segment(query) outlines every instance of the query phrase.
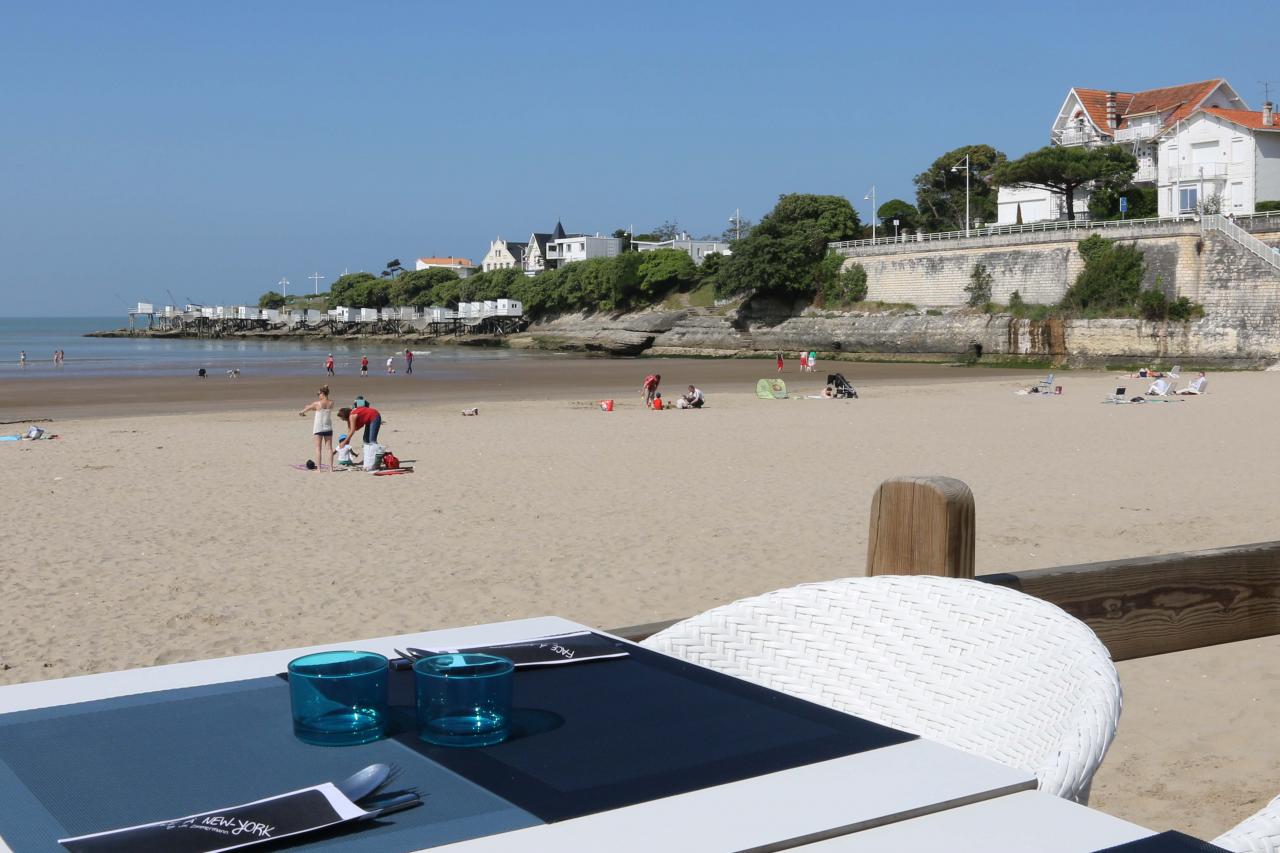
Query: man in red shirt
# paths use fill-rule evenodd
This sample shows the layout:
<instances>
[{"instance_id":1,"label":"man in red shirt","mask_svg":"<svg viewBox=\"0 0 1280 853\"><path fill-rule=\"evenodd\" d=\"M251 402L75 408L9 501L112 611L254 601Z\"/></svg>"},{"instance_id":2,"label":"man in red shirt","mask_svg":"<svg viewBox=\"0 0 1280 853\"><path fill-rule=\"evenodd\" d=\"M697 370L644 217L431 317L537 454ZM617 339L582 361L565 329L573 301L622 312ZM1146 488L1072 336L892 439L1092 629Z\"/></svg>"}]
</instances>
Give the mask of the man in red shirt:
<instances>
[{"instance_id":1,"label":"man in red shirt","mask_svg":"<svg viewBox=\"0 0 1280 853\"><path fill-rule=\"evenodd\" d=\"M331 352L327 357L325 363L326 373L331 376L335 374L334 366L335 364L333 356Z\"/></svg>"},{"instance_id":2,"label":"man in red shirt","mask_svg":"<svg viewBox=\"0 0 1280 853\"><path fill-rule=\"evenodd\" d=\"M367 376L368 372L368 360L367 355L362 356L361 363L361 376Z\"/></svg>"},{"instance_id":3,"label":"man in red shirt","mask_svg":"<svg viewBox=\"0 0 1280 853\"><path fill-rule=\"evenodd\" d=\"M414 354L410 349L406 349L404 355L406 363L406 374L411 374L412 372Z\"/></svg>"}]
</instances>

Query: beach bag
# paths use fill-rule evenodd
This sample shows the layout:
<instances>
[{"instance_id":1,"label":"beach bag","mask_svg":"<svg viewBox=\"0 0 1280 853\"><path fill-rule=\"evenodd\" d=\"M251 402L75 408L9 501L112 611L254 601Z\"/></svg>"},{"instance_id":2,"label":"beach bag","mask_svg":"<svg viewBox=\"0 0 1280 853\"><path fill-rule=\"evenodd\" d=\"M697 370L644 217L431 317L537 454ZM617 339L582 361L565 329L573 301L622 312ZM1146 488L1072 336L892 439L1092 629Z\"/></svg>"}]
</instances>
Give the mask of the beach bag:
<instances>
[{"instance_id":1,"label":"beach bag","mask_svg":"<svg viewBox=\"0 0 1280 853\"><path fill-rule=\"evenodd\" d=\"M375 443L366 443L363 447L363 469L367 471L372 471L377 469L380 455L383 453L383 448L379 445Z\"/></svg>"},{"instance_id":2,"label":"beach bag","mask_svg":"<svg viewBox=\"0 0 1280 853\"><path fill-rule=\"evenodd\" d=\"M397 457L392 452L388 451L382 456L382 467L386 469L397 469L400 467L400 463Z\"/></svg>"}]
</instances>

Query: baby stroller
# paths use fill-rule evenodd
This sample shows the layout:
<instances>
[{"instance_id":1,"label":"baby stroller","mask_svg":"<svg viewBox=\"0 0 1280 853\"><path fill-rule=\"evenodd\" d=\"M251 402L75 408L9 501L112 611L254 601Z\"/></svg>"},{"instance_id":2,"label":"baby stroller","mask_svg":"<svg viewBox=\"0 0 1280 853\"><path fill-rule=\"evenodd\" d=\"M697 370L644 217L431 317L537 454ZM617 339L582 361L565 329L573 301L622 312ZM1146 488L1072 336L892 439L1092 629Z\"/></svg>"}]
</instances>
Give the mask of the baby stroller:
<instances>
[{"instance_id":1,"label":"baby stroller","mask_svg":"<svg viewBox=\"0 0 1280 853\"><path fill-rule=\"evenodd\" d=\"M829 374L827 378L827 384L832 387L836 398L858 399L858 395L856 391L853 387L841 373Z\"/></svg>"}]
</instances>

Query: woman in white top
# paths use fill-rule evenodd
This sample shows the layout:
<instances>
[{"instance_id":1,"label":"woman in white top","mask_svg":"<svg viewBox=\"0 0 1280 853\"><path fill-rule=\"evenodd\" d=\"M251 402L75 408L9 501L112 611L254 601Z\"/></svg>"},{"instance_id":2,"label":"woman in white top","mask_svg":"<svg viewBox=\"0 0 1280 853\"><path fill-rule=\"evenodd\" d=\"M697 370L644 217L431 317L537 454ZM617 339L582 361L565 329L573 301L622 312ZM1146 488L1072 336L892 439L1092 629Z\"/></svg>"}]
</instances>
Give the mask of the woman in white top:
<instances>
[{"instance_id":1,"label":"woman in white top","mask_svg":"<svg viewBox=\"0 0 1280 853\"><path fill-rule=\"evenodd\" d=\"M299 412L299 416L305 416L309 412L314 412L313 430L316 452L316 471L323 470L323 460L327 459L332 461L333 449L332 445L333 439L332 411L333 404L329 396L330 390L327 384L318 389L318 399L307 406ZM326 446L329 453L324 453ZM332 471L332 464L328 470Z\"/></svg>"}]
</instances>

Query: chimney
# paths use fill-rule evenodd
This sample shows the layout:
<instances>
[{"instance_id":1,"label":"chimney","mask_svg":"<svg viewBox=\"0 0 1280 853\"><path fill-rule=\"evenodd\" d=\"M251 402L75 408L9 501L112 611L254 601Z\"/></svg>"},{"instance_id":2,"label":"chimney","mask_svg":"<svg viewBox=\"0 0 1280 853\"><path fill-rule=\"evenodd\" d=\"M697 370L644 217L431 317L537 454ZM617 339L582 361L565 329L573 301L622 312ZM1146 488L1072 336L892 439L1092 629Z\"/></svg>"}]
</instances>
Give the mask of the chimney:
<instances>
[{"instance_id":1,"label":"chimney","mask_svg":"<svg viewBox=\"0 0 1280 853\"><path fill-rule=\"evenodd\" d=\"M1114 91L1108 91L1106 98L1106 116L1107 124L1109 129L1114 129L1118 127L1119 119L1117 113L1117 93Z\"/></svg>"},{"instance_id":2,"label":"chimney","mask_svg":"<svg viewBox=\"0 0 1280 853\"><path fill-rule=\"evenodd\" d=\"M1273 102L1268 101L1263 104L1263 113L1262 122L1263 126L1268 127L1274 126Z\"/></svg>"}]
</instances>

